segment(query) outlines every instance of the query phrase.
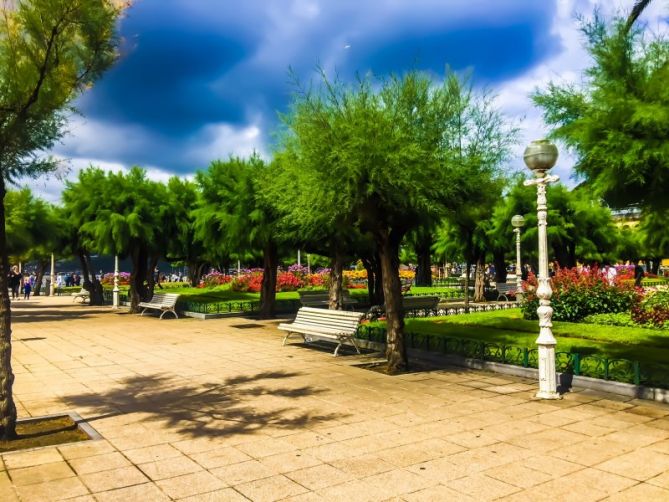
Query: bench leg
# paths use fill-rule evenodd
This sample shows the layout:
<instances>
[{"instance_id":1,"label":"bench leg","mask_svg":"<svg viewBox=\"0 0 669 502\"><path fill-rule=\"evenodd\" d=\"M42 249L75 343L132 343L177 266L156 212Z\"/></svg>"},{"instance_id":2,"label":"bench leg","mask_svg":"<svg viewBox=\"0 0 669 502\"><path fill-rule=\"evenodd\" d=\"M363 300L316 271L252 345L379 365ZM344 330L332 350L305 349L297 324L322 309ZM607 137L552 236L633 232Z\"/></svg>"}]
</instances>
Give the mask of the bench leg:
<instances>
[{"instance_id":1,"label":"bench leg","mask_svg":"<svg viewBox=\"0 0 669 502\"><path fill-rule=\"evenodd\" d=\"M291 335L297 335L301 336L304 342L306 343L306 340L305 335L298 333L289 332L284 338L282 344L284 347L286 343L286 342Z\"/></svg>"},{"instance_id":2,"label":"bench leg","mask_svg":"<svg viewBox=\"0 0 669 502\"><path fill-rule=\"evenodd\" d=\"M165 314L168 313L173 313L176 319L178 319L178 315L175 310L171 309L165 309L167 310L163 310L159 318L162 319Z\"/></svg>"},{"instance_id":3,"label":"bench leg","mask_svg":"<svg viewBox=\"0 0 669 502\"><path fill-rule=\"evenodd\" d=\"M336 357L338 356L338 352L342 345L343 344L341 340L339 340L339 342L333 353L334 357Z\"/></svg>"},{"instance_id":4,"label":"bench leg","mask_svg":"<svg viewBox=\"0 0 669 502\"><path fill-rule=\"evenodd\" d=\"M349 338L351 342L355 348L358 354L360 355L361 353L357 344L355 340L355 337L349 337Z\"/></svg>"},{"instance_id":5,"label":"bench leg","mask_svg":"<svg viewBox=\"0 0 669 502\"><path fill-rule=\"evenodd\" d=\"M144 316L142 315L146 312L147 308L145 307L140 314L140 316Z\"/></svg>"}]
</instances>

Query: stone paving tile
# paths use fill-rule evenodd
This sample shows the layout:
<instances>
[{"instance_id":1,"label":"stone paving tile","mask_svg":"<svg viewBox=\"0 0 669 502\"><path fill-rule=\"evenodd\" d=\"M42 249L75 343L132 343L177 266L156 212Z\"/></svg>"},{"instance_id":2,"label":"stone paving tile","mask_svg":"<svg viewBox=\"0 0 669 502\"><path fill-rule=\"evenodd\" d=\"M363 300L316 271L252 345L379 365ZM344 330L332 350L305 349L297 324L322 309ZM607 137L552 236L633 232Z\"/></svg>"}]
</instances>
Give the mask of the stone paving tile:
<instances>
[{"instance_id":1,"label":"stone paving tile","mask_svg":"<svg viewBox=\"0 0 669 502\"><path fill-rule=\"evenodd\" d=\"M618 456L600 464L596 465L596 468L602 470L641 481L647 480L669 470L669 455L652 451L648 449L641 449L633 452Z\"/></svg>"},{"instance_id":2,"label":"stone paving tile","mask_svg":"<svg viewBox=\"0 0 669 502\"><path fill-rule=\"evenodd\" d=\"M669 491L655 486L644 483L641 483L621 492L614 494L606 500L613 502L637 502L641 501L646 502L666 502L669 498Z\"/></svg>"},{"instance_id":3,"label":"stone paving tile","mask_svg":"<svg viewBox=\"0 0 669 502\"><path fill-rule=\"evenodd\" d=\"M473 475L447 482L446 486L471 497L477 500L492 500L504 497L520 491L520 488L493 478L481 473L478 473Z\"/></svg>"},{"instance_id":4,"label":"stone paving tile","mask_svg":"<svg viewBox=\"0 0 669 502\"><path fill-rule=\"evenodd\" d=\"M71 478L59 479L40 483L17 486L17 492L22 502L41 502L55 500L62 500L88 494L89 492L82 482L82 481L72 476Z\"/></svg>"},{"instance_id":5,"label":"stone paving tile","mask_svg":"<svg viewBox=\"0 0 669 502\"><path fill-rule=\"evenodd\" d=\"M330 486L346 482L354 478L352 474L340 470L328 464L321 464L315 466L289 472L284 475L310 490L315 491Z\"/></svg>"},{"instance_id":6,"label":"stone paving tile","mask_svg":"<svg viewBox=\"0 0 669 502\"><path fill-rule=\"evenodd\" d=\"M73 459L69 460L69 464L75 471L79 475L114 469L121 467L129 466L130 462L121 454L117 452L103 454L87 457Z\"/></svg>"},{"instance_id":7,"label":"stone paving tile","mask_svg":"<svg viewBox=\"0 0 669 502\"><path fill-rule=\"evenodd\" d=\"M32 451L20 452L21 451L9 453L4 455L4 462L7 469L18 469L20 468L36 466L49 463L59 462L63 460L63 458L56 448L47 448Z\"/></svg>"},{"instance_id":8,"label":"stone paving tile","mask_svg":"<svg viewBox=\"0 0 669 502\"><path fill-rule=\"evenodd\" d=\"M259 502L269 502L284 499L291 496L305 493L307 489L282 475L277 475L270 477L256 480L236 486L235 489L251 500Z\"/></svg>"},{"instance_id":9,"label":"stone paving tile","mask_svg":"<svg viewBox=\"0 0 669 502\"><path fill-rule=\"evenodd\" d=\"M166 495L155 485L151 483L144 484L98 493L94 497L100 502L127 502L131 501L156 502L168 501L171 499Z\"/></svg>"},{"instance_id":10,"label":"stone paving tile","mask_svg":"<svg viewBox=\"0 0 669 502\"><path fill-rule=\"evenodd\" d=\"M81 475L80 478L92 493L107 491L112 489L121 488L144 483L149 480L144 474L133 465L124 467L85 474Z\"/></svg>"},{"instance_id":11,"label":"stone paving tile","mask_svg":"<svg viewBox=\"0 0 669 502\"><path fill-rule=\"evenodd\" d=\"M190 474L194 472L201 471L202 467L183 454L179 457L174 457L138 465L139 468L150 478L155 481L159 479L171 478L185 474Z\"/></svg>"},{"instance_id":12,"label":"stone paving tile","mask_svg":"<svg viewBox=\"0 0 669 502\"><path fill-rule=\"evenodd\" d=\"M158 481L157 484L166 494L172 498L177 499L198 495L226 488L227 485L220 479L206 471L202 471L194 473Z\"/></svg>"},{"instance_id":13,"label":"stone paving tile","mask_svg":"<svg viewBox=\"0 0 669 502\"><path fill-rule=\"evenodd\" d=\"M20 486L56 480L75 476L74 472L66 462L61 461L41 465L16 469L9 469L9 475L15 485Z\"/></svg>"}]
</instances>

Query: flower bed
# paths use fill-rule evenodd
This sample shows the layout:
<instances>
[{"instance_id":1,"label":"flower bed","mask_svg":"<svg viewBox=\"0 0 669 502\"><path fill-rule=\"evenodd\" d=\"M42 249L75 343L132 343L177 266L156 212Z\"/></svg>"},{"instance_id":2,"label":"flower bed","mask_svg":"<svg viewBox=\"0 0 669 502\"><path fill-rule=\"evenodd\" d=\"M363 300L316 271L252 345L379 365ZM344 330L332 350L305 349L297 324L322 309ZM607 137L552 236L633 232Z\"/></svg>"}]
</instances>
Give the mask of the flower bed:
<instances>
[{"instance_id":1,"label":"flower bed","mask_svg":"<svg viewBox=\"0 0 669 502\"><path fill-rule=\"evenodd\" d=\"M553 320L576 322L592 314L629 312L641 293L631 284L618 278L612 284L607 281L604 273L597 269L579 271L575 268L559 268L551 279L551 285L553 292L551 299L551 305L553 309ZM521 306L525 319L537 319L536 311L539 303L536 293L538 283L536 277L532 273L524 286L526 292L524 302Z\"/></svg>"}]
</instances>

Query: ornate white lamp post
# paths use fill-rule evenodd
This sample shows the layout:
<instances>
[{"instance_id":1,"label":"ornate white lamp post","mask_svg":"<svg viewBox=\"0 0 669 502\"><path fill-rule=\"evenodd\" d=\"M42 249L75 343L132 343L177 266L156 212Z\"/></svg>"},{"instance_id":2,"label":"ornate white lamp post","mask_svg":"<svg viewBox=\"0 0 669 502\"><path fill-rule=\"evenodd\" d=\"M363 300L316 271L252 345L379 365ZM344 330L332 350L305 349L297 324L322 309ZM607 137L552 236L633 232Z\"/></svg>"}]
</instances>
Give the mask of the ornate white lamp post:
<instances>
[{"instance_id":1,"label":"ornate white lamp post","mask_svg":"<svg viewBox=\"0 0 669 502\"><path fill-rule=\"evenodd\" d=\"M516 215L512 217L511 223L514 228L514 232L516 236L516 297L517 301L521 301L523 296L522 285L522 279L521 274L522 270L521 257L521 242L520 237L521 229L525 223L524 217L521 215Z\"/></svg>"},{"instance_id":2,"label":"ornate white lamp post","mask_svg":"<svg viewBox=\"0 0 669 502\"><path fill-rule=\"evenodd\" d=\"M538 349L539 391L536 396L542 399L558 399L555 358L556 339L553 335L551 321L553 310L550 305L550 299L552 295L548 272L547 237L547 209L546 188L548 184L558 181L558 176L546 174L555 164L558 157L557 147L546 140L538 140L532 142L524 151L524 160L529 169L534 173L535 179L525 181L526 186L537 185L537 193L538 238L539 266L537 296L539 300L539 305L537 312L539 318L540 334L536 341Z\"/></svg>"},{"instance_id":3,"label":"ornate white lamp post","mask_svg":"<svg viewBox=\"0 0 669 502\"><path fill-rule=\"evenodd\" d=\"M113 294L113 303L112 307L115 309L119 309L119 266L118 255L115 255L114 281Z\"/></svg>"},{"instance_id":4,"label":"ornate white lamp post","mask_svg":"<svg viewBox=\"0 0 669 502\"><path fill-rule=\"evenodd\" d=\"M49 289L49 296L53 297L55 294L55 279L56 281L55 274L55 256L52 252L51 257L50 282Z\"/></svg>"}]
</instances>

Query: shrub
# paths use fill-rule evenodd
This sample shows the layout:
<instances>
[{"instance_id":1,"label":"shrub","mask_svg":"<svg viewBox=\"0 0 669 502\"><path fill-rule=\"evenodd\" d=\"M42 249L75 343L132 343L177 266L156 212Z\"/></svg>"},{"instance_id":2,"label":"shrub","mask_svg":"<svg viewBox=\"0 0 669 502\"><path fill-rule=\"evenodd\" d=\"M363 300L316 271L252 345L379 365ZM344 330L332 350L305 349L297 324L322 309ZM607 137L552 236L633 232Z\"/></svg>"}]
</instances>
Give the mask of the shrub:
<instances>
[{"instance_id":1,"label":"shrub","mask_svg":"<svg viewBox=\"0 0 669 502\"><path fill-rule=\"evenodd\" d=\"M669 291L663 290L651 290L646 293L646 295L636 301L631 310L631 316L637 324L649 326L657 328L669 327Z\"/></svg>"},{"instance_id":2,"label":"shrub","mask_svg":"<svg viewBox=\"0 0 669 502\"><path fill-rule=\"evenodd\" d=\"M304 282L299 276L294 273L290 272L279 272L277 278L276 291L295 291L299 289L304 286Z\"/></svg>"},{"instance_id":3,"label":"shrub","mask_svg":"<svg viewBox=\"0 0 669 502\"><path fill-rule=\"evenodd\" d=\"M130 285L130 273L126 272L119 272L119 278L118 285ZM104 285L114 285L114 273L108 273L104 274L100 282Z\"/></svg>"},{"instance_id":4,"label":"shrub","mask_svg":"<svg viewBox=\"0 0 669 502\"><path fill-rule=\"evenodd\" d=\"M579 321L591 314L606 313L615 313L629 311L638 295L632 284L617 280L611 285L597 268L589 271L580 271L576 269L559 268L551 279L551 285L553 292L551 303L553 310L553 320L574 322ZM536 294L537 278L532 273L524 287L526 292L522 308L523 314L526 319L537 319L536 311L539 304Z\"/></svg>"},{"instance_id":5,"label":"shrub","mask_svg":"<svg viewBox=\"0 0 669 502\"><path fill-rule=\"evenodd\" d=\"M584 323L593 324L614 326L637 327L638 325L632 318L631 314L628 312L620 312L618 313L614 313L592 314L587 316L582 320Z\"/></svg>"},{"instance_id":6,"label":"shrub","mask_svg":"<svg viewBox=\"0 0 669 502\"><path fill-rule=\"evenodd\" d=\"M201 280L203 287L213 287L229 283L233 280L232 276L224 274L213 269L210 273L203 276Z\"/></svg>"},{"instance_id":7,"label":"shrub","mask_svg":"<svg viewBox=\"0 0 669 502\"><path fill-rule=\"evenodd\" d=\"M231 290L239 292L251 292L256 293L261 291L263 272L253 271L248 273L242 274L234 278L234 279L231 283Z\"/></svg>"}]
</instances>

